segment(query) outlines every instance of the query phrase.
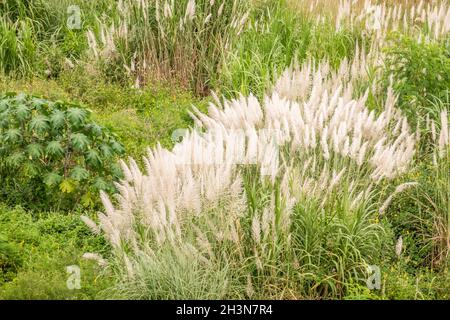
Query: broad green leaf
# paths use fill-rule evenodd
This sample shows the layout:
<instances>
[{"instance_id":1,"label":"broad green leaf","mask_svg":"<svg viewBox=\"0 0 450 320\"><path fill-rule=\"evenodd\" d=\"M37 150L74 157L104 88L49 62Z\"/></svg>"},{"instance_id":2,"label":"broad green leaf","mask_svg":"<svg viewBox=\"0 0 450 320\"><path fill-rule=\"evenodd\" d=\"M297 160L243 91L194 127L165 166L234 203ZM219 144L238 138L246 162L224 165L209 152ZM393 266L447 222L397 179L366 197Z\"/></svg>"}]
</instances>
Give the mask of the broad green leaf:
<instances>
[{"instance_id":1,"label":"broad green leaf","mask_svg":"<svg viewBox=\"0 0 450 320\"><path fill-rule=\"evenodd\" d=\"M18 94L14 97L13 101L14 100L17 104L22 104L26 103L27 97L28 96L24 93L22 92Z\"/></svg>"},{"instance_id":2,"label":"broad green leaf","mask_svg":"<svg viewBox=\"0 0 450 320\"><path fill-rule=\"evenodd\" d=\"M111 172L114 178L117 179L122 179L123 177L123 172L121 166L117 163L112 163L111 166Z\"/></svg>"},{"instance_id":3,"label":"broad green leaf","mask_svg":"<svg viewBox=\"0 0 450 320\"><path fill-rule=\"evenodd\" d=\"M29 117L30 113L30 109L25 105L18 105L16 109L16 114L17 118L19 121L23 121L27 119Z\"/></svg>"},{"instance_id":4,"label":"broad green leaf","mask_svg":"<svg viewBox=\"0 0 450 320\"><path fill-rule=\"evenodd\" d=\"M101 159L99 154L97 150L92 149L88 151L85 156L87 163L93 167L100 167L102 164L102 159Z\"/></svg>"},{"instance_id":5,"label":"broad green leaf","mask_svg":"<svg viewBox=\"0 0 450 320\"><path fill-rule=\"evenodd\" d=\"M108 158L109 158L113 155L113 151L111 147L104 143L102 144L101 144L99 148L100 148L101 154L102 152L103 157Z\"/></svg>"},{"instance_id":6,"label":"broad green leaf","mask_svg":"<svg viewBox=\"0 0 450 320\"><path fill-rule=\"evenodd\" d=\"M6 142L11 143L15 143L21 140L22 137L21 132L19 129L10 129L8 130L7 130L4 136L5 143Z\"/></svg>"},{"instance_id":7,"label":"broad green leaf","mask_svg":"<svg viewBox=\"0 0 450 320\"><path fill-rule=\"evenodd\" d=\"M124 151L124 146L123 148L122 144L118 143L117 141L113 141L111 144L112 149L118 154L122 154Z\"/></svg>"},{"instance_id":8,"label":"broad green leaf","mask_svg":"<svg viewBox=\"0 0 450 320\"><path fill-rule=\"evenodd\" d=\"M63 156L64 154L64 150L60 142L58 141L52 141L47 145L46 150L47 155L54 158L58 158Z\"/></svg>"},{"instance_id":9,"label":"broad green leaf","mask_svg":"<svg viewBox=\"0 0 450 320\"><path fill-rule=\"evenodd\" d=\"M42 132L46 131L49 127L49 120L46 116L40 115L36 115L36 116L32 118L29 124L30 129L35 131L38 132Z\"/></svg>"},{"instance_id":10,"label":"broad green leaf","mask_svg":"<svg viewBox=\"0 0 450 320\"><path fill-rule=\"evenodd\" d=\"M51 124L54 129L59 129L63 127L64 125L65 119L65 115L63 111L59 110L54 110L50 116L50 120Z\"/></svg>"},{"instance_id":11,"label":"broad green leaf","mask_svg":"<svg viewBox=\"0 0 450 320\"><path fill-rule=\"evenodd\" d=\"M93 123L89 125L88 124L87 128L92 135L95 136L100 136L102 133L102 127L95 123Z\"/></svg>"},{"instance_id":12,"label":"broad green leaf","mask_svg":"<svg viewBox=\"0 0 450 320\"><path fill-rule=\"evenodd\" d=\"M47 105L48 101L44 99L40 98L33 98L32 102L35 107L41 107Z\"/></svg>"},{"instance_id":13,"label":"broad green leaf","mask_svg":"<svg viewBox=\"0 0 450 320\"><path fill-rule=\"evenodd\" d=\"M103 178L97 177L95 180L93 185L95 189L100 190L105 190L109 189L110 186Z\"/></svg>"},{"instance_id":14,"label":"broad green leaf","mask_svg":"<svg viewBox=\"0 0 450 320\"><path fill-rule=\"evenodd\" d=\"M80 166L76 166L71 170L70 175L70 177L77 181L81 181L87 179L89 176L89 172L84 168Z\"/></svg>"},{"instance_id":15,"label":"broad green leaf","mask_svg":"<svg viewBox=\"0 0 450 320\"><path fill-rule=\"evenodd\" d=\"M85 135L81 133L74 133L76 134L72 134L70 138L72 144L76 150L81 151L85 151L87 148L89 144L89 140L86 135Z\"/></svg>"},{"instance_id":16,"label":"broad green leaf","mask_svg":"<svg viewBox=\"0 0 450 320\"><path fill-rule=\"evenodd\" d=\"M73 125L77 126L83 123L86 117L87 113L85 110L78 108L70 108L67 112L67 117L72 125Z\"/></svg>"},{"instance_id":17,"label":"broad green leaf","mask_svg":"<svg viewBox=\"0 0 450 320\"><path fill-rule=\"evenodd\" d=\"M0 114L0 128L7 128L9 124L9 111L5 111L1 113Z\"/></svg>"}]
</instances>

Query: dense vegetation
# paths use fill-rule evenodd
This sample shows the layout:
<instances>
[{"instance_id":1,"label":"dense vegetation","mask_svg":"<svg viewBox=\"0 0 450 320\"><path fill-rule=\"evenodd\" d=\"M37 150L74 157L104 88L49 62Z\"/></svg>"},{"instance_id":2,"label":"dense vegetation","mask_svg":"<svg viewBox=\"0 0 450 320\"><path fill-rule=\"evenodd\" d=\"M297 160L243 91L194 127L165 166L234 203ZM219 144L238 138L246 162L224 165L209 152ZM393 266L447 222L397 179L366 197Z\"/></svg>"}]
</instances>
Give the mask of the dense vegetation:
<instances>
[{"instance_id":1,"label":"dense vegetation","mask_svg":"<svg viewBox=\"0 0 450 320\"><path fill-rule=\"evenodd\" d=\"M450 147L449 134L450 42L450 8L447 1L331 1L110 0L7 0L0 2L0 299L175 299L258 298L281 299L450 299ZM76 265L81 269L80 288L71 288L67 282L71 275L67 267ZM379 269L379 287L371 282Z\"/></svg>"},{"instance_id":2,"label":"dense vegetation","mask_svg":"<svg viewBox=\"0 0 450 320\"><path fill-rule=\"evenodd\" d=\"M8 94L1 97L0 115L1 119L0 128L0 166L5 200L20 204L20 198L25 199L33 207L41 203L50 208L54 205L76 208L79 202L86 207L92 207L100 190L111 192L115 189L111 182L121 177L121 170L114 160L115 155L123 153L123 146L116 141L114 136L88 118L89 111L73 105L20 95Z\"/></svg>"}]
</instances>

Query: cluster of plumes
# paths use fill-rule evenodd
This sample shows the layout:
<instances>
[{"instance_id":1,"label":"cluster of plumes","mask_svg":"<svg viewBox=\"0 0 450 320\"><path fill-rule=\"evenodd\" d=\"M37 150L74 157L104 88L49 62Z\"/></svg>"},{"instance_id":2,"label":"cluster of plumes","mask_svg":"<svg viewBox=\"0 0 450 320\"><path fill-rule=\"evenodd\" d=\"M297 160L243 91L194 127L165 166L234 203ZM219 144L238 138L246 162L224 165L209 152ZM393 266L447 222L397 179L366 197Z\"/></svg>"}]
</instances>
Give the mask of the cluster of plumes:
<instances>
[{"instance_id":1,"label":"cluster of plumes","mask_svg":"<svg viewBox=\"0 0 450 320\"><path fill-rule=\"evenodd\" d=\"M301 98L308 97L304 102L288 100L275 91L272 95L265 98L262 105L253 97L224 102L220 108L211 103L208 116L197 111L194 116L211 135L224 137L222 141L226 142L228 137L233 137L236 130L244 130L246 142L242 144L246 150L233 149L237 151L234 155L245 155L244 159L232 156L234 163L247 163L253 159L264 168L268 167L272 168L272 180L277 174L277 164L259 161L278 161L279 157L272 156L265 148L270 138L274 140L274 146L279 148L288 147L290 154L320 149L323 157L327 160L334 154L353 159L360 166L368 162L373 168L372 177L376 182L383 178L392 178L406 169L414 153L415 143L415 136L411 131L406 119L394 107L396 99L389 89L384 110L377 117L374 111L369 111L365 106L368 93L356 99L352 99L350 90L343 90L342 83L337 82L330 86L324 85L328 81L320 81L322 68L312 76L310 91ZM309 68L311 64L307 63L303 68ZM308 77L303 81L308 83ZM297 74L304 74L303 70ZM298 78L292 81L299 82ZM268 154L271 156L261 157Z\"/></svg>"},{"instance_id":2,"label":"cluster of plumes","mask_svg":"<svg viewBox=\"0 0 450 320\"><path fill-rule=\"evenodd\" d=\"M339 2L338 13L336 19L336 26L338 29L345 25L350 27L361 26L367 31L375 33L377 41L383 40L390 30L416 34L418 30L426 30L425 34L419 33L420 38L424 37L424 40L436 40L447 34L450 30L450 7L446 0L430 2L421 0L418 4L399 3L389 4L387 2L377 3L372 0L342 0Z\"/></svg>"},{"instance_id":3,"label":"cluster of plumes","mask_svg":"<svg viewBox=\"0 0 450 320\"><path fill-rule=\"evenodd\" d=\"M126 40L128 36L128 30L127 25L123 24L118 28L112 23L109 27L102 24L99 29L99 36L97 37L92 30L87 30L87 37L89 49L91 55L94 60L111 60L118 54L116 44L116 40Z\"/></svg>"},{"instance_id":4,"label":"cluster of plumes","mask_svg":"<svg viewBox=\"0 0 450 320\"><path fill-rule=\"evenodd\" d=\"M118 208L114 207L106 194L102 194L102 199L106 212L99 215L100 225L114 246L120 248L123 240L132 244L134 250L140 250L138 238L143 235L136 233L135 226L140 224L151 231L151 237L146 240L153 239L158 245L168 241L176 243L181 239L183 222L190 220L192 216L198 216L212 208L226 206L228 217L232 221L242 213L242 206L246 204L242 196L242 188L241 179L229 162L218 165L208 165L180 164L177 151L171 152L158 146L155 150L150 150L144 160L146 170L143 174L132 158L129 165L121 162L126 178L117 186L119 190L118 201ZM233 230L226 234L232 239ZM193 148L194 153L201 150ZM201 148L201 142L197 147Z\"/></svg>"},{"instance_id":5,"label":"cluster of plumes","mask_svg":"<svg viewBox=\"0 0 450 320\"><path fill-rule=\"evenodd\" d=\"M148 151L148 155L144 158L145 172L141 171L135 161L130 158L128 164L121 160L121 164L125 178L117 186L119 193L114 196L118 205L114 205L108 195L101 193L101 198L105 211L98 215L99 225L84 215L83 220L96 234L101 230L116 252L116 258L121 260L128 276L134 277L140 264L136 257L144 259L149 263L157 263L156 251L166 245L171 246L179 255L191 260L195 259L207 263L215 257L205 231L195 227L195 239L192 244L184 238L187 226L192 226L192 219L204 219L208 229L219 242L228 241L238 246L242 236L239 223L240 217L245 213L246 203L241 176L230 160L219 163L204 162L198 156L202 154L211 157L218 154L221 150L227 153L227 147L222 149L217 140L211 140L209 135L204 136L195 131L190 133L172 151L159 147Z\"/></svg>"},{"instance_id":6,"label":"cluster of plumes","mask_svg":"<svg viewBox=\"0 0 450 320\"><path fill-rule=\"evenodd\" d=\"M197 128L186 133L181 142L176 143L172 151L160 147L150 150L144 159L145 173L132 158L128 164L121 162L125 179L118 184L117 205L113 204L106 194L100 195L106 212L99 214L100 227L84 216L85 221L96 233L100 228L114 247L125 253L124 247L136 254L152 252L153 248L168 242L193 254L205 251L211 252L207 237L199 229L196 246L183 241L183 233L193 217L208 217L207 221L215 221L210 227L217 239L227 239L237 244L242 236L237 219L246 213L246 195L243 190L242 167L252 166L259 168L261 183L275 184L278 179L281 183L282 214L275 228L275 198L261 213L252 217L252 236L256 244L275 235L275 229L288 236L291 208L298 200L315 198L321 200L321 207L325 206L332 193L346 185L351 208L356 208L370 197L371 188L383 179L391 179L405 171L413 156L415 145L415 136L411 131L406 120L394 106L396 100L391 90L388 90L383 112L377 114L366 107L368 92L357 98L352 98L354 79L364 77L364 58L359 50L356 55L358 61L343 62L339 70L333 72L326 61L316 65L310 61L300 66L293 65L280 76L271 93L260 102L253 96L221 101L216 97L215 103L210 103L207 115L196 109L191 113ZM125 263L129 274L133 273L132 263L127 259ZM448 142L448 132L442 139Z\"/></svg>"},{"instance_id":7,"label":"cluster of plumes","mask_svg":"<svg viewBox=\"0 0 450 320\"><path fill-rule=\"evenodd\" d=\"M367 61L357 48L354 60L350 64L345 59L337 71L332 71L327 61L322 62L317 65L310 61L299 67L294 65L283 73L274 86L274 93L291 101L289 106L282 108L277 108L275 113L269 110L266 114L275 118L269 121L271 126L281 126L289 130L294 151L297 146L309 148L315 148L320 145L323 156L327 161L333 153L353 159L360 166L367 162L373 166L372 178L377 181L383 178L392 178L405 170L413 156L415 147L415 137L410 128L406 119L395 107L396 98L389 87L383 111L378 115L367 109L366 104L369 91L357 98L352 98L355 86L362 80L367 80ZM284 123L288 123L288 127L284 127Z\"/></svg>"},{"instance_id":8,"label":"cluster of plumes","mask_svg":"<svg viewBox=\"0 0 450 320\"><path fill-rule=\"evenodd\" d=\"M332 2L323 0L314 0L309 2L308 8L303 4L296 5L298 1L291 1L295 7L299 6L307 14L313 14L316 18L318 23L325 22L327 18L332 17L337 29L348 28L352 29L355 28L362 29L366 32L375 35L375 40L379 43L384 41L389 31L399 31L406 34L417 35L420 41L436 40L447 35L450 30L450 7L447 0L440 0L428 1L424 0L418 1L401 0L393 1L357 0L341 0Z\"/></svg>"},{"instance_id":9,"label":"cluster of plumes","mask_svg":"<svg viewBox=\"0 0 450 320\"><path fill-rule=\"evenodd\" d=\"M274 85L274 91L278 92L281 96L293 101L298 101L303 102L310 97L310 93L315 94L315 90L330 89L334 89L341 85L345 90L342 96L351 97L355 85L360 82L369 80L369 69L379 65L380 54L376 47L371 46L367 53L364 46L360 46L356 44L352 61L344 57L337 70L333 70L328 61L325 60L318 64L314 60L309 60L300 66L296 60L279 76Z\"/></svg>"}]
</instances>

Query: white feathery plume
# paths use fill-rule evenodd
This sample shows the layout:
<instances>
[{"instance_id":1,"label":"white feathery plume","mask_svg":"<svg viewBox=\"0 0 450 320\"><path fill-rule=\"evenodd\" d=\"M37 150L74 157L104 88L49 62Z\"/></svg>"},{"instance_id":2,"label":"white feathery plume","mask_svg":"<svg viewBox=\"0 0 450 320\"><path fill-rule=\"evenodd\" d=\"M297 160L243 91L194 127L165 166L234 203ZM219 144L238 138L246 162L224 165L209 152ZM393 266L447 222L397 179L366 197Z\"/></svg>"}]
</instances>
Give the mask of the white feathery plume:
<instances>
[{"instance_id":1,"label":"white feathery plume","mask_svg":"<svg viewBox=\"0 0 450 320\"><path fill-rule=\"evenodd\" d=\"M449 128L447 110L443 110L440 114L441 125L438 144L438 150L439 156L442 158L444 156L446 148L450 145L449 134L450 129Z\"/></svg>"},{"instance_id":2,"label":"white feathery plume","mask_svg":"<svg viewBox=\"0 0 450 320\"><path fill-rule=\"evenodd\" d=\"M92 220L88 217L84 215L81 215L80 217L83 222L89 227L94 234L100 234L101 231L97 224Z\"/></svg>"},{"instance_id":3,"label":"white feathery plume","mask_svg":"<svg viewBox=\"0 0 450 320\"><path fill-rule=\"evenodd\" d=\"M403 246L403 241L402 236L399 236L399 237L396 244L395 248L395 252L397 256L400 256L402 252Z\"/></svg>"},{"instance_id":4,"label":"white feathery plume","mask_svg":"<svg viewBox=\"0 0 450 320\"><path fill-rule=\"evenodd\" d=\"M255 215L252 220L252 225L251 227L253 240L258 244L261 242L261 226L260 221L257 215Z\"/></svg>"},{"instance_id":5,"label":"white feathery plume","mask_svg":"<svg viewBox=\"0 0 450 320\"><path fill-rule=\"evenodd\" d=\"M93 260L97 262L99 266L105 267L108 264L106 260L105 260L99 255L95 253L84 253L82 257L83 258L89 260Z\"/></svg>"},{"instance_id":6,"label":"white feathery plume","mask_svg":"<svg viewBox=\"0 0 450 320\"><path fill-rule=\"evenodd\" d=\"M196 9L196 5L195 0L189 0L187 4L185 16L185 20L188 19L191 21L194 19Z\"/></svg>"}]
</instances>

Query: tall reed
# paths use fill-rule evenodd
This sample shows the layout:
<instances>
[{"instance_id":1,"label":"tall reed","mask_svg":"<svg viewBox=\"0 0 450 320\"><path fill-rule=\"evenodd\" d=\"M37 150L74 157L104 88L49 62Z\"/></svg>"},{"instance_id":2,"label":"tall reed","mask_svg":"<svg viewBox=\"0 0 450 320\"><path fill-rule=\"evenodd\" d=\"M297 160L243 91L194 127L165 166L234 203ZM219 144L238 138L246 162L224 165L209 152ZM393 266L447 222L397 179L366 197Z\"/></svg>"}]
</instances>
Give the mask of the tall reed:
<instances>
[{"instance_id":1,"label":"tall reed","mask_svg":"<svg viewBox=\"0 0 450 320\"><path fill-rule=\"evenodd\" d=\"M247 10L247 1L185 0L178 1L170 0L144 0L140 1L122 0L113 5L111 12L113 17L112 22L104 21L100 18L96 27L88 32L91 57L105 63L107 68L117 67L116 73L119 77L127 74L134 80L136 87L152 80L164 80L177 82L201 94L206 92L209 78L217 69L222 51L229 47L234 38L241 33L246 24L248 15Z\"/></svg>"}]
</instances>

